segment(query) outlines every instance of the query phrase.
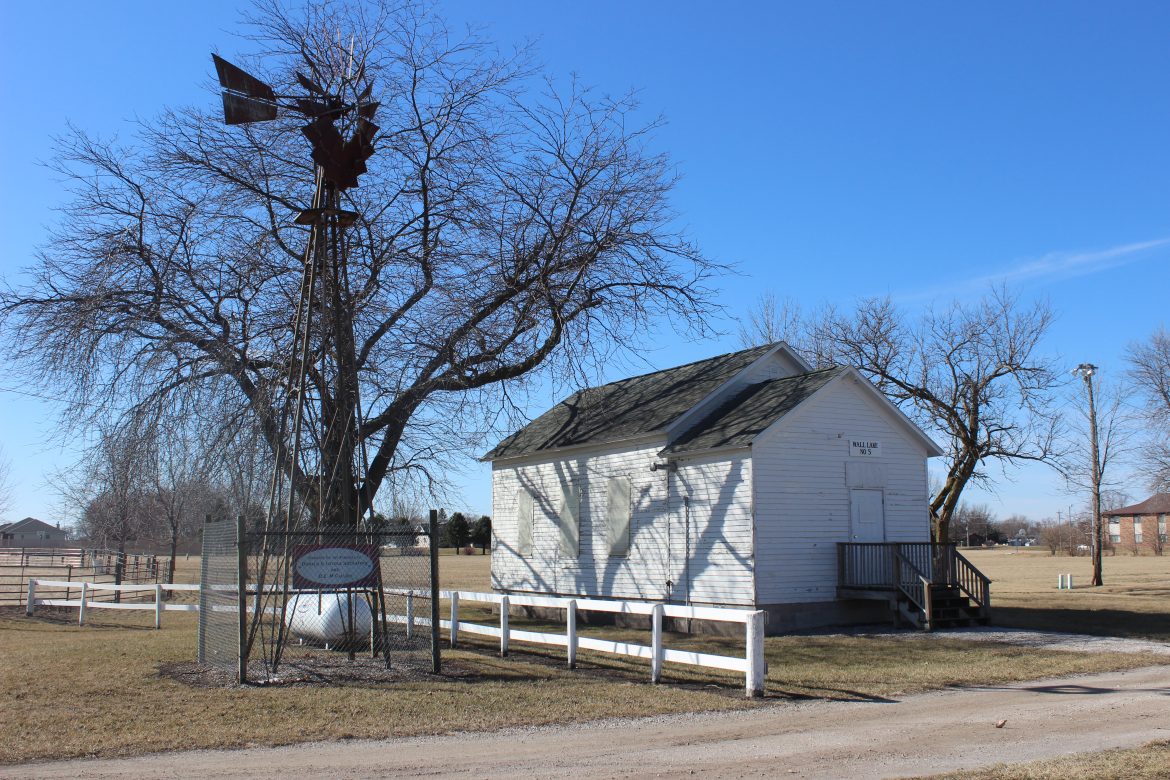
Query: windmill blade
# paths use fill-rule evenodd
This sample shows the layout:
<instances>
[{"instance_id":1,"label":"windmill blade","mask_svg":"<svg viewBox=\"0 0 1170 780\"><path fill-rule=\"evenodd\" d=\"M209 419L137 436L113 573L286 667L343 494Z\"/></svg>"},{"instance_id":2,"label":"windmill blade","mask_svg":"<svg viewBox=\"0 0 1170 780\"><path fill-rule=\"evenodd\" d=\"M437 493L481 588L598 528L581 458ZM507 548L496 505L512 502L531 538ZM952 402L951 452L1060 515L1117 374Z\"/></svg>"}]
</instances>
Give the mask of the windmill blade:
<instances>
[{"instance_id":1,"label":"windmill blade","mask_svg":"<svg viewBox=\"0 0 1170 780\"><path fill-rule=\"evenodd\" d=\"M277 117L277 106L273 103L254 99L247 96L225 91L222 95L224 111L225 123L229 125L234 125L273 120Z\"/></svg>"},{"instance_id":2,"label":"windmill blade","mask_svg":"<svg viewBox=\"0 0 1170 780\"><path fill-rule=\"evenodd\" d=\"M372 81L369 81L358 97L357 102L362 103L369 99L372 93ZM359 80L361 75L359 70Z\"/></svg>"},{"instance_id":3,"label":"windmill blade","mask_svg":"<svg viewBox=\"0 0 1170 780\"><path fill-rule=\"evenodd\" d=\"M220 84L224 89L239 93L255 99L273 102L277 99L274 92L270 86L236 66L216 55L212 54Z\"/></svg>"},{"instance_id":4,"label":"windmill blade","mask_svg":"<svg viewBox=\"0 0 1170 780\"><path fill-rule=\"evenodd\" d=\"M322 95L326 95L327 94L324 88L319 84L298 71L295 74L298 81L302 86L310 92Z\"/></svg>"}]
</instances>

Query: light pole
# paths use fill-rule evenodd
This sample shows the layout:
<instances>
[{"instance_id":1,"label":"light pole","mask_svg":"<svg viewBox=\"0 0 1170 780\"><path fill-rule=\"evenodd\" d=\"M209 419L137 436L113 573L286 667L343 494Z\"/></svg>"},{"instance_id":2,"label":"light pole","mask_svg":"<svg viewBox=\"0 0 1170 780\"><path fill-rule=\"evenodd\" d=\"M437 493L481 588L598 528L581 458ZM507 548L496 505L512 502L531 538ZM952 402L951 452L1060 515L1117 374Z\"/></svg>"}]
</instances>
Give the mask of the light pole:
<instances>
[{"instance_id":1,"label":"light pole","mask_svg":"<svg viewBox=\"0 0 1170 780\"><path fill-rule=\"evenodd\" d=\"M1097 369L1095 365L1083 362L1072 371L1074 376L1080 376L1086 384L1089 409L1090 438L1092 463L1091 469L1093 512L1093 519L1091 543L1091 552L1093 564L1092 586L1103 586L1102 571L1102 557L1103 539L1101 519L1101 467L1099 457L1097 422L1094 393L1092 378Z\"/></svg>"}]
</instances>

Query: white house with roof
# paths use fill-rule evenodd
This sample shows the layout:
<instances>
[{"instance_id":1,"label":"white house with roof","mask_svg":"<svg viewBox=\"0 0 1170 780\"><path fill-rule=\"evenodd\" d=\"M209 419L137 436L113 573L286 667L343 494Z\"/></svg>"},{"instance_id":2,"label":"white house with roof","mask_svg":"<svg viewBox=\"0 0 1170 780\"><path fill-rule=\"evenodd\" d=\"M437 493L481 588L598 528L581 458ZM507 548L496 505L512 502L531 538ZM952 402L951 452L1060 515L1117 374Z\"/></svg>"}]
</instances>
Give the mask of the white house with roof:
<instances>
[{"instance_id":1,"label":"white house with roof","mask_svg":"<svg viewBox=\"0 0 1170 780\"><path fill-rule=\"evenodd\" d=\"M813 371L784 343L724 355L576 392L485 454L493 469L493 528L492 585L499 592L634 599L766 609L771 633L803 626L880 618L889 614L885 603L839 598L838 542L930 542L926 459L942 454L938 446L855 369L842 367Z\"/></svg>"}]
</instances>

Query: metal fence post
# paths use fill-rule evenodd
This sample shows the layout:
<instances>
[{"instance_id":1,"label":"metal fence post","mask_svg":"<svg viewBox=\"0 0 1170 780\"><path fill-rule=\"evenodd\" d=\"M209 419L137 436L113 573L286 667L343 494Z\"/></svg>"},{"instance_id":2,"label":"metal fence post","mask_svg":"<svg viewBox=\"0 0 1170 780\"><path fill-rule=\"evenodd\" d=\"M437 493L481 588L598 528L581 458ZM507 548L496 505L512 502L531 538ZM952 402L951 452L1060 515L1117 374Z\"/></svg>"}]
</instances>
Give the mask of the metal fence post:
<instances>
[{"instance_id":1,"label":"metal fence post","mask_svg":"<svg viewBox=\"0 0 1170 780\"><path fill-rule=\"evenodd\" d=\"M661 680L664 656L663 651L663 639L662 632L664 609L663 604L655 604L652 610L652 642L651 679L652 683L659 683Z\"/></svg>"},{"instance_id":2,"label":"metal fence post","mask_svg":"<svg viewBox=\"0 0 1170 780\"><path fill-rule=\"evenodd\" d=\"M458 638L459 612L459 591L453 591L450 595L450 628L449 632L450 646L453 648L457 646Z\"/></svg>"},{"instance_id":3,"label":"metal fence post","mask_svg":"<svg viewBox=\"0 0 1170 780\"><path fill-rule=\"evenodd\" d=\"M500 607L501 611L500 620L500 656L507 656L509 648L509 597L505 595L501 597Z\"/></svg>"},{"instance_id":4,"label":"metal fence post","mask_svg":"<svg viewBox=\"0 0 1170 780\"><path fill-rule=\"evenodd\" d=\"M429 515L430 590L431 594L431 603L430 607L431 625L430 629L431 635L432 673L439 674L441 666L439 593L438 522L438 510L431 509Z\"/></svg>"},{"instance_id":5,"label":"metal fence post","mask_svg":"<svg viewBox=\"0 0 1170 780\"><path fill-rule=\"evenodd\" d=\"M578 643L577 638L577 605L576 600L570 600L567 606L566 615L567 660L569 669L576 669Z\"/></svg>"},{"instance_id":6,"label":"metal fence post","mask_svg":"<svg viewBox=\"0 0 1170 780\"><path fill-rule=\"evenodd\" d=\"M748 617L746 624L746 648L748 667L746 675L746 696L751 697L760 697L764 695L766 672L766 662L764 654L764 638L766 618L766 611L754 611Z\"/></svg>"},{"instance_id":7,"label":"metal fence post","mask_svg":"<svg viewBox=\"0 0 1170 780\"><path fill-rule=\"evenodd\" d=\"M411 590L407 592L406 599L406 639L412 639L414 634L415 621L414 598L414 592Z\"/></svg>"},{"instance_id":8,"label":"metal fence post","mask_svg":"<svg viewBox=\"0 0 1170 780\"><path fill-rule=\"evenodd\" d=\"M247 667L248 663L247 646L247 547L245 533L245 516L241 513L237 518L237 601L239 641L238 652L239 658L238 679L241 684L247 682Z\"/></svg>"},{"instance_id":9,"label":"metal fence post","mask_svg":"<svg viewBox=\"0 0 1170 780\"><path fill-rule=\"evenodd\" d=\"M207 595L209 557L207 553L207 543L206 539L207 527L211 520L210 513L204 517L203 539L201 545L200 568L200 575L198 597L199 616L197 624L197 659L199 663L206 663L206 629L209 609Z\"/></svg>"}]
</instances>

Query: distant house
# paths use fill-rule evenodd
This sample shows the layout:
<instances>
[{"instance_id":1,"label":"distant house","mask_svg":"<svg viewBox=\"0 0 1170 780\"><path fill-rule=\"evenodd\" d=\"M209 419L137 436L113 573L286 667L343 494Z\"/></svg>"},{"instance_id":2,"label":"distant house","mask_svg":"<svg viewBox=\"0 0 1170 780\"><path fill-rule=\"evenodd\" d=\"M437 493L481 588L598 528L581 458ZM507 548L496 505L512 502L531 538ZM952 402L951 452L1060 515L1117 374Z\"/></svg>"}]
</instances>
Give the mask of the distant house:
<instances>
[{"instance_id":1,"label":"distant house","mask_svg":"<svg viewBox=\"0 0 1170 780\"><path fill-rule=\"evenodd\" d=\"M791 349L781 343L725 355L576 392L483 456L493 464L493 587L500 592L605 597L765 609L770 633L804 626L890 618L886 604L838 598L838 542L929 542L927 458L942 454L938 446L856 370L842 366L813 372Z\"/></svg>"},{"instance_id":2,"label":"distant house","mask_svg":"<svg viewBox=\"0 0 1170 780\"><path fill-rule=\"evenodd\" d=\"M1110 539L1115 548L1137 552L1147 551L1161 554L1167 543L1167 521L1170 516L1170 493L1157 493L1140 503L1107 510L1102 513L1107 520Z\"/></svg>"},{"instance_id":3,"label":"distant house","mask_svg":"<svg viewBox=\"0 0 1170 780\"><path fill-rule=\"evenodd\" d=\"M59 546L68 541L68 532L60 527L59 523L55 526L31 517L27 517L22 520L0 526L0 546L7 547L48 547Z\"/></svg>"}]
</instances>

